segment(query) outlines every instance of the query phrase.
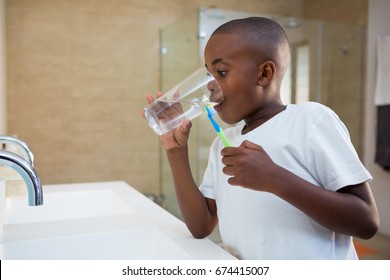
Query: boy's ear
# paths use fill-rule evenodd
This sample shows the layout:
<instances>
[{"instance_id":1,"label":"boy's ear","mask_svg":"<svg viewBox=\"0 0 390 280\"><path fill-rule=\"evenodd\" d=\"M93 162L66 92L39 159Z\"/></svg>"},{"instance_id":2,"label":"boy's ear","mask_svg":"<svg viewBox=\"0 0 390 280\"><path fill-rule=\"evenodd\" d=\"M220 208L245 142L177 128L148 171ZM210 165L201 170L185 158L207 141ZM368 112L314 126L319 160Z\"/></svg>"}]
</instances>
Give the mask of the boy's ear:
<instances>
[{"instance_id":1,"label":"boy's ear","mask_svg":"<svg viewBox=\"0 0 390 280\"><path fill-rule=\"evenodd\" d=\"M271 83L272 80L275 75L276 68L275 64L271 61L267 61L258 66L258 80L257 84L260 86L266 86Z\"/></svg>"}]
</instances>

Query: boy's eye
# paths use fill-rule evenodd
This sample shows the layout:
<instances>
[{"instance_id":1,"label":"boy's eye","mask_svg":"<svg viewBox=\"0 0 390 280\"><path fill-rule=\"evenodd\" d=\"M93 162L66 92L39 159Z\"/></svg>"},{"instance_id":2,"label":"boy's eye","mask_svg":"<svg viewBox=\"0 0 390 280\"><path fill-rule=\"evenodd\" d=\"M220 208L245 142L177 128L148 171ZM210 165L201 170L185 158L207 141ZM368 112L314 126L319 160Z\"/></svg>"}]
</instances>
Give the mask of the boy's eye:
<instances>
[{"instance_id":1,"label":"boy's eye","mask_svg":"<svg viewBox=\"0 0 390 280\"><path fill-rule=\"evenodd\" d=\"M220 77L224 77L226 75L227 71L217 71L217 72Z\"/></svg>"}]
</instances>

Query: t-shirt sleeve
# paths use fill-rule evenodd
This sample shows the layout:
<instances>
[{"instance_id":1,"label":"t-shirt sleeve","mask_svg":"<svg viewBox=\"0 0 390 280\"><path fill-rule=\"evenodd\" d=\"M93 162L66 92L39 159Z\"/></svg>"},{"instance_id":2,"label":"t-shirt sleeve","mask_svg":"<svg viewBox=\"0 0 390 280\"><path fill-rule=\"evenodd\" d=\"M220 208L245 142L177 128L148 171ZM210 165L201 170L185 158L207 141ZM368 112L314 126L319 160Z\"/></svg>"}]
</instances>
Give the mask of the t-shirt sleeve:
<instances>
[{"instance_id":1,"label":"t-shirt sleeve","mask_svg":"<svg viewBox=\"0 0 390 280\"><path fill-rule=\"evenodd\" d=\"M214 186L216 173L215 172L216 167L217 149L217 145L216 141L214 141L210 149L208 164L205 171L203 178L203 180L199 188L202 193L206 198L215 199L215 193Z\"/></svg>"},{"instance_id":2,"label":"t-shirt sleeve","mask_svg":"<svg viewBox=\"0 0 390 280\"><path fill-rule=\"evenodd\" d=\"M307 165L311 172L319 183L327 189L336 191L346 186L357 184L372 180L370 173L366 169L361 162L351 142L349 134L347 129L336 114L328 108L318 120L314 127L308 135L309 139L306 153L309 164Z\"/></svg>"}]
</instances>

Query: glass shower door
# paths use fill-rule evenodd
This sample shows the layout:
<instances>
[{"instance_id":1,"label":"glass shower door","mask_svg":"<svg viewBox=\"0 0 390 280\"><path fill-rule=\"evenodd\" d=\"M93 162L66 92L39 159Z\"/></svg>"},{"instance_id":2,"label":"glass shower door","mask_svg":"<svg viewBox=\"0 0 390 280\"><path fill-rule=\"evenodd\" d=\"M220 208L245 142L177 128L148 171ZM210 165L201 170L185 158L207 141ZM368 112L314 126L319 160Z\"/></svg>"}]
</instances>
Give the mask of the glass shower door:
<instances>
[{"instance_id":1,"label":"glass shower door","mask_svg":"<svg viewBox=\"0 0 390 280\"><path fill-rule=\"evenodd\" d=\"M198 57L199 49L198 39L197 35L198 31L198 12L197 10L177 20L160 31L160 49L161 53L160 70L160 89L165 92L173 87L173 86L186 77L199 67L199 61ZM161 147L160 152L160 194L163 198L161 204L168 211L179 218L181 217L176 200L169 164L166 157L165 151ZM197 120L193 120L193 127L190 139L189 151L190 155L190 162L194 172L196 173L197 161L197 149L198 145L196 139L196 124Z\"/></svg>"}]
</instances>

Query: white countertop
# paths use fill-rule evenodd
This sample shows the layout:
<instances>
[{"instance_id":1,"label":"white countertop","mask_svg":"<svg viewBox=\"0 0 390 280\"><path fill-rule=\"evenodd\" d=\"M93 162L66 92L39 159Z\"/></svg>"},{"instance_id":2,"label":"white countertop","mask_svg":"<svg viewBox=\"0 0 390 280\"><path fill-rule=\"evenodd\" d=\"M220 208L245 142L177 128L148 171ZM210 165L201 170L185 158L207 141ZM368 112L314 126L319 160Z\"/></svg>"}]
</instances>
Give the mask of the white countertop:
<instances>
[{"instance_id":1,"label":"white countertop","mask_svg":"<svg viewBox=\"0 0 390 280\"><path fill-rule=\"evenodd\" d=\"M95 259L128 259L151 259L155 258L170 259L174 258L219 260L220 259L235 259L234 257L208 239L197 239L193 238L184 223L150 200L132 187L123 182L98 182L93 183L50 185L43 186L44 200L44 205L36 207L27 207L27 197L12 197L6 199L3 239L1 246L2 259L42 259L87 259L91 256Z\"/></svg>"}]
</instances>

